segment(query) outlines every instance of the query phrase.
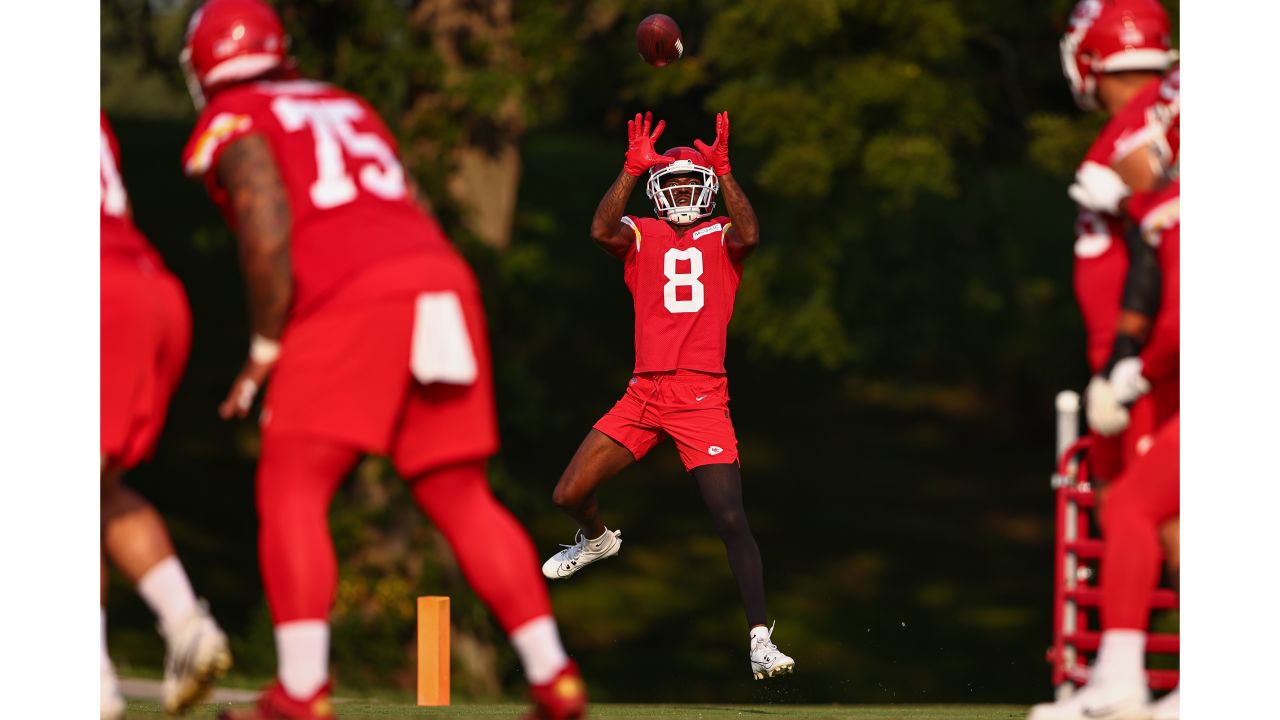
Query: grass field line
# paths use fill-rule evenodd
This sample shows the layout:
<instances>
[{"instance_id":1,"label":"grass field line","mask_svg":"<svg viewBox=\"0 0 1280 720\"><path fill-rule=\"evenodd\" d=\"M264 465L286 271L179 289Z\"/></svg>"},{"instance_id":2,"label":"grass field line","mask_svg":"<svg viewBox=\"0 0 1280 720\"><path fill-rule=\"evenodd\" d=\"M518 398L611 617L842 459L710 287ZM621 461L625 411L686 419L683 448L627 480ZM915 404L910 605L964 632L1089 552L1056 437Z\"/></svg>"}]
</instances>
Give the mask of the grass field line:
<instances>
[{"instance_id":1,"label":"grass field line","mask_svg":"<svg viewBox=\"0 0 1280 720\"><path fill-rule=\"evenodd\" d=\"M1023 706L999 705L881 705L854 706L812 705L677 705L652 704L592 704L589 713L589 720L727 720L732 719L795 720L1023 720L1028 709ZM337 706L338 717L344 720L386 720L392 718L430 718L467 720L473 718L520 719L530 707L520 704L460 704L449 707L427 708L404 703L358 700L351 700ZM162 707L153 702L130 702L128 718L164 718ZM200 705L189 717L210 718L227 702Z\"/></svg>"}]
</instances>

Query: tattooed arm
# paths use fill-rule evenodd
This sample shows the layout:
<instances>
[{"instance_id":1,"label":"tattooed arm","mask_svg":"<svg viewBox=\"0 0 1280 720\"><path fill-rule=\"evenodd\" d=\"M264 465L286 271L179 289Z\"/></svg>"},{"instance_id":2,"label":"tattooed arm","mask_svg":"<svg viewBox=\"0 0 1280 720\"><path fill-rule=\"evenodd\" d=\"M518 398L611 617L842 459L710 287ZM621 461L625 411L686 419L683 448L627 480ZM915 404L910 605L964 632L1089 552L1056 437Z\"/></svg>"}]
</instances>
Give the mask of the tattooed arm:
<instances>
[{"instance_id":1,"label":"tattooed arm","mask_svg":"<svg viewBox=\"0 0 1280 720\"><path fill-rule=\"evenodd\" d=\"M694 146L707 160L719 179L720 187L732 225L723 233L724 241L731 258L738 262L745 260L758 246L758 223L753 209L745 194L732 175L728 146L730 131L729 113L725 111L716 114L716 138L710 146L699 139L694 140Z\"/></svg>"},{"instance_id":2,"label":"tattooed arm","mask_svg":"<svg viewBox=\"0 0 1280 720\"><path fill-rule=\"evenodd\" d=\"M719 178L721 191L732 224L725 234L725 244L732 258L739 262L744 260L757 248L759 241L759 231L757 219L750 202L732 174L725 174Z\"/></svg>"},{"instance_id":3,"label":"tattooed arm","mask_svg":"<svg viewBox=\"0 0 1280 720\"><path fill-rule=\"evenodd\" d=\"M632 230L622 223L624 210L631 193L645 171L657 166L670 164L674 159L657 154L652 143L662 134L666 124L661 119L656 126L652 126L652 112L646 112L643 116L637 113L634 119L628 121L628 145L623 170L600 202L593 218L590 235L602 248L619 259L625 259L636 236Z\"/></svg>"},{"instance_id":4,"label":"tattooed arm","mask_svg":"<svg viewBox=\"0 0 1280 720\"><path fill-rule=\"evenodd\" d=\"M621 259L625 258L635 238L634 231L621 222L626 204L630 195L638 181L638 177L624 170L613 183L597 207L591 226L591 235L595 242L612 255Z\"/></svg>"},{"instance_id":5,"label":"tattooed arm","mask_svg":"<svg viewBox=\"0 0 1280 720\"><path fill-rule=\"evenodd\" d=\"M218 182L228 194L236 228L240 262L247 288L252 334L250 355L219 410L223 418L246 417L257 392L265 381L275 362L292 295L290 247L291 219L287 194L266 139L258 134L251 134L234 141L222 152L216 167Z\"/></svg>"}]
</instances>

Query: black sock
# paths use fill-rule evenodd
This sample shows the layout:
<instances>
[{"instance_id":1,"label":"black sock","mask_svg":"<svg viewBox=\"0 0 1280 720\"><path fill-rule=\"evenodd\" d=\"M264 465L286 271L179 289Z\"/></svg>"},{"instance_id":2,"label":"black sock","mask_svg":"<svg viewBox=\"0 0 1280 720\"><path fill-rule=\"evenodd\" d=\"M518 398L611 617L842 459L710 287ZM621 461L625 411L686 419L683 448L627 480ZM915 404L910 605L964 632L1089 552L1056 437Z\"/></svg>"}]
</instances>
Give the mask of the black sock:
<instances>
[{"instance_id":1,"label":"black sock","mask_svg":"<svg viewBox=\"0 0 1280 720\"><path fill-rule=\"evenodd\" d=\"M759 550L748 523L744 507L740 469L736 463L706 465L695 468L692 473L698 484L714 523L725 545L731 569L738 584L749 626L766 625L767 615L764 593L762 564Z\"/></svg>"}]
</instances>

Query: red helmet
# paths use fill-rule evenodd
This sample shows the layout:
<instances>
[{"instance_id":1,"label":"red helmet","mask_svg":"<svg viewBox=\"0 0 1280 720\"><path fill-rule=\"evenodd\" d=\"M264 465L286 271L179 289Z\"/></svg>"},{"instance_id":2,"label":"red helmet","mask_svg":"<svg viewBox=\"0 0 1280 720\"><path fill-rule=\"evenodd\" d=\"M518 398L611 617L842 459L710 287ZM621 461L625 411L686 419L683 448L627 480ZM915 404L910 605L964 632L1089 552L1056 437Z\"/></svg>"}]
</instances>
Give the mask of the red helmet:
<instances>
[{"instance_id":1,"label":"red helmet","mask_svg":"<svg viewBox=\"0 0 1280 720\"><path fill-rule=\"evenodd\" d=\"M227 84L254 78L286 64L289 43L280 19L272 7L262 0L208 0L191 15L180 59L190 92L197 108L201 108L209 95Z\"/></svg>"},{"instance_id":2,"label":"red helmet","mask_svg":"<svg viewBox=\"0 0 1280 720\"><path fill-rule=\"evenodd\" d=\"M1166 71L1176 59L1176 51L1171 50L1169 19L1163 7L1155 0L1080 0L1071 13L1067 31L1060 43L1063 69L1077 103L1084 110L1094 110L1099 108L1096 93L1097 75L1110 72L1131 71Z\"/></svg>"},{"instance_id":3,"label":"red helmet","mask_svg":"<svg viewBox=\"0 0 1280 720\"><path fill-rule=\"evenodd\" d=\"M654 201L655 213L671 222L682 225L690 224L699 219L710 215L715 206L715 196L719 188L718 179L705 157L698 151L690 147L681 146L669 149L662 155L675 161L664 166L654 166L646 183L646 195ZM687 205L678 204L674 187L662 188L662 182L665 177L691 175L696 181Z\"/></svg>"}]
</instances>

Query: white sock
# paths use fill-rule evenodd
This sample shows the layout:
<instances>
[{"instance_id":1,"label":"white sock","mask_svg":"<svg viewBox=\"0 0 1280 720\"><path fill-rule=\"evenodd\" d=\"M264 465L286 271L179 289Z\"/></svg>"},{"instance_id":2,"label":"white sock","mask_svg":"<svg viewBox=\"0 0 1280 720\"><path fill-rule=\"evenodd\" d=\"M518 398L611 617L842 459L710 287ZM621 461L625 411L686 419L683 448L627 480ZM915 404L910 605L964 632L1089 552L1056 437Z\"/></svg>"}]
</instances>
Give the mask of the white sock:
<instances>
[{"instance_id":1,"label":"white sock","mask_svg":"<svg viewBox=\"0 0 1280 720\"><path fill-rule=\"evenodd\" d=\"M1109 630L1102 633L1099 649L1090 680L1090 684L1111 683L1142 683L1145 670L1145 655L1146 633L1138 630Z\"/></svg>"},{"instance_id":2,"label":"white sock","mask_svg":"<svg viewBox=\"0 0 1280 720\"><path fill-rule=\"evenodd\" d=\"M329 625L326 620L302 620L277 625L274 630L278 656L278 678L289 696L297 699L309 699L324 685L328 678Z\"/></svg>"},{"instance_id":3,"label":"white sock","mask_svg":"<svg viewBox=\"0 0 1280 720\"><path fill-rule=\"evenodd\" d=\"M563 647L554 618L548 614L526 622L511 633L510 640L520 659L528 682L535 685L545 684L554 678L568 663L569 659Z\"/></svg>"},{"instance_id":4,"label":"white sock","mask_svg":"<svg viewBox=\"0 0 1280 720\"><path fill-rule=\"evenodd\" d=\"M158 618L166 633L180 626L197 608L197 600L183 567L176 556L169 556L148 570L138 582L137 589L139 593Z\"/></svg>"},{"instance_id":5,"label":"white sock","mask_svg":"<svg viewBox=\"0 0 1280 720\"><path fill-rule=\"evenodd\" d=\"M106 616L105 608L101 608L101 621L102 667L104 672L112 666L107 647Z\"/></svg>"},{"instance_id":6,"label":"white sock","mask_svg":"<svg viewBox=\"0 0 1280 720\"><path fill-rule=\"evenodd\" d=\"M758 638L769 639L769 632L767 627L763 626L755 626L750 631L751 642L753 645Z\"/></svg>"},{"instance_id":7,"label":"white sock","mask_svg":"<svg viewBox=\"0 0 1280 720\"><path fill-rule=\"evenodd\" d=\"M603 548L612 535L612 532L606 527L605 531L598 537L587 541L592 550L599 550Z\"/></svg>"}]
</instances>

